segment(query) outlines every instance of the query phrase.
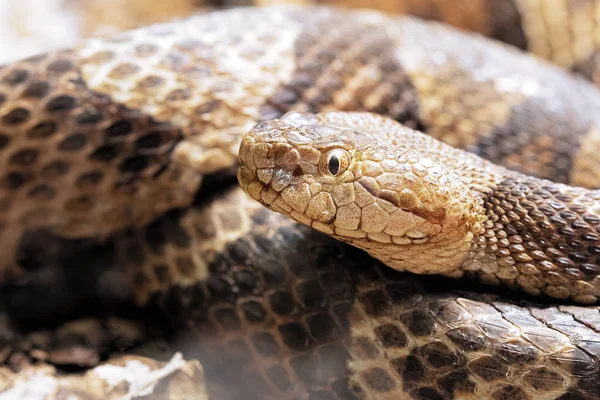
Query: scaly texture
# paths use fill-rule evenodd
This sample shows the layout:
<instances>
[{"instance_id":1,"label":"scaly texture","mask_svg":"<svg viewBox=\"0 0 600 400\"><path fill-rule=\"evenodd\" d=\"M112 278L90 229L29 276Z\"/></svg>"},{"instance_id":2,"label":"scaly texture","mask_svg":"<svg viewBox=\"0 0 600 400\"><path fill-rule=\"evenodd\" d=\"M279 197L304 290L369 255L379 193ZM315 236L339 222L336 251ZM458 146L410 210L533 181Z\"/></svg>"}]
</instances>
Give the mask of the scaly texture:
<instances>
[{"instance_id":1,"label":"scaly texture","mask_svg":"<svg viewBox=\"0 0 600 400\"><path fill-rule=\"evenodd\" d=\"M361 8L370 8L384 11L414 15L425 19L442 21L458 28L479 33L494 39L505 42L549 60L553 63L580 73L596 83L600 83L599 44L598 35L599 27L600 3L596 0L560 0L550 1L528 0L406 0L384 1L356 0L306 0L303 4L327 4L335 6Z\"/></svg>"},{"instance_id":2,"label":"scaly texture","mask_svg":"<svg viewBox=\"0 0 600 400\"><path fill-rule=\"evenodd\" d=\"M595 309L563 309L518 303L502 311L499 298L468 294L426 292L427 282L384 268L360 253L295 224L267 211L245 214L239 205L232 205L230 219L219 213L195 217L193 208L170 212L152 223L167 210L189 205L203 175L232 170L242 134L259 120L279 117L288 111L354 110L378 112L522 172L559 181L598 185L596 152L600 95L596 88L557 69L506 47L433 24L375 13L320 9L278 8L235 10L201 16L83 43L78 49L27 60L1 69L0 101L2 182L2 271L29 272L45 263L29 263L38 252L26 251L32 243L44 249L38 230L65 238L106 239L126 260L133 291L141 303L161 302L168 312L199 332L198 349L211 374L210 385L225 398L282 398L357 397L442 398L555 398L567 393L573 398L593 398L597 395ZM99 169L103 177L82 189L77 185L79 175ZM482 346L458 345L447 337L458 326L458 344L469 332ZM428 306L445 300L455 309L440 317ZM27 133L57 112L55 125L41 126L41 138ZM48 186L51 201L35 200L39 185ZM47 160L58 165L56 174L42 175ZM61 59L56 78L48 68L54 56ZM82 194L81 209L69 201L74 194ZM218 247L205 246L193 238L206 238ZM517 357L500 353L507 345ZM322 369L325 379L312 375Z\"/></svg>"},{"instance_id":3,"label":"scaly texture","mask_svg":"<svg viewBox=\"0 0 600 400\"><path fill-rule=\"evenodd\" d=\"M448 146L431 137L374 114L333 112L318 115L291 113L281 119L256 125L243 140L240 149L239 183L246 192L264 205L314 228L365 250L394 269L424 274L438 273L455 277L474 272L487 282L519 287L532 294L544 293L556 298L571 298L577 302L595 303L600 293L600 235L600 190L587 190L530 177L498 166L475 155Z\"/></svg>"},{"instance_id":4,"label":"scaly texture","mask_svg":"<svg viewBox=\"0 0 600 400\"><path fill-rule=\"evenodd\" d=\"M47 29L38 30L43 23L42 17L27 15L27 7L31 8L35 1L20 2L12 0L16 5L6 12L7 19L4 24L10 26L6 33L18 43L10 47L2 60L14 60L16 54L33 54L50 48L60 48L82 37L135 28L158 22L167 21L199 11L218 8L248 6L267 6L287 4L305 5L324 5L368 9L413 15L421 18L440 21L464 30L476 32L497 40L505 42L547 59L556 64L580 73L596 83L600 82L598 48L598 16L600 12L600 2L596 0L561 0L549 1L527 0L401 0L389 1L355 0L179 0L171 1L168 6L151 0L86 0L66 6L59 4L51 5L47 12L36 13L60 18L59 22L68 27L69 35L49 31L53 24L49 24Z\"/></svg>"},{"instance_id":5,"label":"scaly texture","mask_svg":"<svg viewBox=\"0 0 600 400\"><path fill-rule=\"evenodd\" d=\"M600 83L599 42L598 38L600 7L600 2L593 0L560 0L550 1L528 0L399 0L387 2L376 2L365 0L330 0L328 4L346 7L369 8L414 15L422 18L442 21L459 28L480 33L484 35L510 44L549 60L555 64L581 73L596 84Z\"/></svg>"},{"instance_id":6,"label":"scaly texture","mask_svg":"<svg viewBox=\"0 0 600 400\"><path fill-rule=\"evenodd\" d=\"M289 7L279 8L239 9L201 15L174 23L158 25L82 43L78 48L28 59L3 68L0 72L0 238L3 243L0 259L3 281L32 267L25 249L44 242L45 235L102 240L123 229L142 226L171 208L188 206L204 175L233 171L242 134L259 120L277 118L287 111L349 110L378 112L425 131L442 140L528 174L576 184L600 185L596 172L599 167L593 150L598 146L600 92L591 85L517 51L433 24L375 13Z\"/></svg>"},{"instance_id":7,"label":"scaly texture","mask_svg":"<svg viewBox=\"0 0 600 400\"><path fill-rule=\"evenodd\" d=\"M126 270L141 286L150 303L190 331L174 344L189 358L198 358L204 367L209 394L218 399L488 399L498 400L595 399L600 395L599 367L600 308L551 305L483 293L467 283L433 276L424 277L395 271L356 249L262 207L236 187L200 206L189 208L185 213L166 216L146 230L131 235L119 242L126 254L153 254L151 259L130 258ZM209 272L209 279L195 281L188 278L186 259L201 259ZM197 247L202 240L208 241L204 248Z\"/></svg>"}]
</instances>

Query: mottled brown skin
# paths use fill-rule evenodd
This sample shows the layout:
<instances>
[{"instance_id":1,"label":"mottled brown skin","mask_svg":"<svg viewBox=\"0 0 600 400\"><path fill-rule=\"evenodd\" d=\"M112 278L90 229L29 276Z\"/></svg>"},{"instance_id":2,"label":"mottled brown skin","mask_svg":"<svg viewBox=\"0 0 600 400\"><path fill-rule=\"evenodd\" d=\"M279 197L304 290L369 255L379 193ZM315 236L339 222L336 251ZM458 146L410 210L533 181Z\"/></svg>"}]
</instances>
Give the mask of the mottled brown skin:
<instances>
[{"instance_id":1,"label":"mottled brown skin","mask_svg":"<svg viewBox=\"0 0 600 400\"><path fill-rule=\"evenodd\" d=\"M423 19L440 21L463 30L475 32L522 49L548 60L557 65L581 74L596 84L600 83L599 42L596 37L599 28L597 16L600 11L600 2L593 0L450 0L443 1L431 0L405 0L383 1L357 0L299 0L302 5L327 5L350 8L373 9L393 13L412 15ZM284 1L270 0L262 1L258 0L236 5L265 5L286 3Z\"/></svg>"},{"instance_id":2,"label":"mottled brown skin","mask_svg":"<svg viewBox=\"0 0 600 400\"><path fill-rule=\"evenodd\" d=\"M430 20L440 21L464 30L475 32L520 48L549 60L553 63L582 74L588 79L596 83L600 82L598 55L598 41L595 37L599 29L596 16L600 9L600 3L596 0L553 0L549 1L527 0L405 0L383 1L361 0L173 0L168 6L149 0L105 0L93 1L89 0L76 4L74 10L80 17L83 36L121 29L131 29L188 15L193 12L204 12L211 9L247 6L267 6L287 4L308 5L325 5L348 8L373 9L386 12L411 15Z\"/></svg>"},{"instance_id":3,"label":"mottled brown skin","mask_svg":"<svg viewBox=\"0 0 600 400\"><path fill-rule=\"evenodd\" d=\"M595 303L600 293L600 235L600 190L586 190L528 176L493 164L474 154L455 149L419 132L408 129L393 121L374 114L333 112L316 115L291 112L280 119L256 125L242 141L240 151L239 184L250 196L264 205L327 234L363 249L394 269L423 274L440 274L457 277L475 273L485 282L520 288L532 294L546 294L556 298L569 298L582 303Z\"/></svg>"},{"instance_id":4,"label":"mottled brown skin","mask_svg":"<svg viewBox=\"0 0 600 400\"><path fill-rule=\"evenodd\" d=\"M459 28L480 33L486 36L511 44L548 60L555 64L582 74L588 79L598 84L600 80L598 59L599 47L597 38L598 24L597 16L600 11L600 2L593 0L565 0L547 1L525 0L486 0L448 1L440 2L433 0L419 1L402 0L392 2L395 12L405 13L448 23ZM374 7L361 0L347 2L347 6L362 7ZM373 6L378 9L383 6Z\"/></svg>"},{"instance_id":5,"label":"mottled brown skin","mask_svg":"<svg viewBox=\"0 0 600 400\"><path fill-rule=\"evenodd\" d=\"M564 378L559 385L532 389L532 384L520 380L526 362L509 359L489 368L480 350L468 352L451 344L445 332L455 327L441 322L433 333L423 329L425 303L443 300L457 305L459 296L490 303L479 295L424 292L429 283L378 266L370 259L335 242L266 211L253 220L234 202L217 201L212 213L196 216L189 206L203 176L233 170L242 134L258 121L276 118L291 110L315 112L333 110L377 112L525 173L559 181L592 183L596 160L589 147L597 143L600 94L596 88L548 65L492 42L407 18L321 9L244 9L204 15L107 38L89 40L76 49L14 64L0 70L0 131L8 139L0 150L2 189L0 219L2 223L1 284L46 264L29 262L40 252L19 252L46 235L72 240L102 240L113 244L128 265L110 264L129 273L132 293L142 305L171 293L163 306L197 331L209 379L230 398L250 397L254 390L276 399L289 389L299 398L316 398L335 391L337 398L352 398L361 389L366 397L456 398L476 387L493 398L556 398L569 391L572 399L596 397L595 325L568 313L585 315L584 309L543 314L544 306L515 307L518 317L500 340L496 328L477 328L476 334L490 350L502 343L523 340L520 328L532 329L531 340L547 337L549 342L517 347L519 356L535 349L542 355L534 360ZM373 330L385 321L412 338L398 350L388 350ZM26 133L56 112L57 134L42 138L44 147ZM56 78L48 72L47 62L57 57L72 57L72 63ZM24 95L32 77L47 82L50 90L30 99ZM406 303L385 300L398 280L411 296ZM47 185L56 196L49 204L30 196L36 186ZM491 319L476 306L463 320L451 322L469 331L476 316ZM71 154L58 145L82 132L85 142ZM102 118L80 128L79 112L89 109L100 113ZM104 178L86 187L78 186L80 175L98 170ZM44 164L66 158L67 169L59 162L58 175L42 175ZM313 253L300 244L294 254L295 237L315 237ZM350 346L350 320L358 319L358 344ZM320 367L331 372L327 382L313 380L311 372ZM107 161L91 157L107 147L116 147ZM268 344L256 351L256 336L242 337L247 331L261 335ZM257 374L267 380L265 388L247 386ZM452 352L452 367L432 359ZM103 201L70 203L74 194ZM368 271L382 271L379 279L361 279ZM123 120L136 129L108 129ZM57 111L47 105L66 92ZM427 340L440 340L449 350L436 344L424 349ZM59 246L51 258L62 259L64 250ZM259 356L261 361L248 363L246 355ZM288 223L291 230L271 240ZM273 340L279 355L268 353ZM279 256L266 262L269 249ZM230 235L218 235L219 230L231 229ZM503 372L487 377L487 370ZM566 318L554 325L556 315Z\"/></svg>"},{"instance_id":6,"label":"mottled brown skin","mask_svg":"<svg viewBox=\"0 0 600 400\"><path fill-rule=\"evenodd\" d=\"M159 215L174 205L184 205L190 201L199 178L169 166L170 153L175 143L180 140L181 132L178 128L113 102L110 97L91 91L86 84L77 65L79 61L72 51L65 51L24 60L0 70L0 159L3 166L0 181L0 221L0 237L4 245L1 254L4 272L10 274L16 270L15 265L22 256L14 253L29 242L39 240L44 229L61 237L76 238L93 237L101 240L114 231L147 221L149 217ZM171 180L184 180L170 191L165 190ZM143 204L149 198L156 199L150 207Z\"/></svg>"},{"instance_id":7,"label":"mottled brown skin","mask_svg":"<svg viewBox=\"0 0 600 400\"><path fill-rule=\"evenodd\" d=\"M415 20L372 13L343 12L329 9L259 8L210 13L171 24L165 24L82 43L77 49L37 57L2 68L0 79L0 160L2 167L0 205L3 280L21 274L27 263L17 251L43 232L63 237L101 240L128 227L141 226L170 209L190 204L203 176L233 170L241 135L258 121L275 118L290 110L310 111L343 110L377 112L424 131L457 147L470 149L491 160L529 174L558 181L597 186L597 159L589 152L598 141L597 118L600 107L600 93L595 88L548 65L488 41Z\"/></svg>"},{"instance_id":8,"label":"mottled brown skin","mask_svg":"<svg viewBox=\"0 0 600 400\"><path fill-rule=\"evenodd\" d=\"M245 196L241 189L233 189L183 213L163 218L148 231L130 235L122 244L139 249L141 254L153 254L143 262L129 262L126 270L141 283L148 303L170 316L173 322L190 330L176 345L188 357L197 357L204 366L210 396L220 399L525 399L595 399L600 395L598 334L599 308L553 305L482 292L470 285L434 276L422 277L392 270L362 252L267 209ZM192 283L187 269L174 267L186 260L201 260L210 272L209 279ZM205 242L204 250L190 244Z\"/></svg>"}]
</instances>

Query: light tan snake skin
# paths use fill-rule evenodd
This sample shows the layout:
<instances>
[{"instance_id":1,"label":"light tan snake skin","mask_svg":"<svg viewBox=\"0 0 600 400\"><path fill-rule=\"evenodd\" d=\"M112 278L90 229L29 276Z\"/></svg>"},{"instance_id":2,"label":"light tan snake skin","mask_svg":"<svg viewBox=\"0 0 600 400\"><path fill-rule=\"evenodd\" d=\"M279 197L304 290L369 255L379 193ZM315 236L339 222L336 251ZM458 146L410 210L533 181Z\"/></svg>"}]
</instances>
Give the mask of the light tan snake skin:
<instances>
[{"instance_id":1,"label":"light tan snake skin","mask_svg":"<svg viewBox=\"0 0 600 400\"><path fill-rule=\"evenodd\" d=\"M129 293L141 304L156 304L197 334L193 349L205 368L213 398L297 398L450 399L454 398L529 399L594 399L599 391L597 349L597 308L561 307L506 301L476 293L435 291L426 280L390 270L357 251L250 204L239 190L205 205L190 207L203 177L230 174L235 168L241 136L258 121L275 119L290 111L367 111L379 113L522 173L597 188L600 93L595 87L552 66L485 39L405 17L320 9L277 8L230 10L84 42L79 47L18 62L0 70L0 241L0 283L4 287L24 282L43 269L69 262L83 269L102 252L107 268L128 277ZM573 199L562 195L558 183L519 195L501 179L489 211L500 219L481 221L479 248L471 249L491 281L586 303L596 299L599 245L596 203L560 209ZM521 229L522 209L543 222L538 231ZM513 258L513 264L489 271L497 257ZM543 258L535 264L524 256Z\"/></svg>"}]
</instances>

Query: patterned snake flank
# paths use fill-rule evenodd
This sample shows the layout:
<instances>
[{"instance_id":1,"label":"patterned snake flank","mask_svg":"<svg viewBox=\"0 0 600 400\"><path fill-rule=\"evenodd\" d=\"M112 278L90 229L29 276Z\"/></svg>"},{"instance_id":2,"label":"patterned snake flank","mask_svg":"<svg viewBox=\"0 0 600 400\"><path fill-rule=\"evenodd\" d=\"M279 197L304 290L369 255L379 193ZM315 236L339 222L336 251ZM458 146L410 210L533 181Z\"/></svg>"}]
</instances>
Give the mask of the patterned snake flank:
<instances>
[{"instance_id":1,"label":"patterned snake flank","mask_svg":"<svg viewBox=\"0 0 600 400\"><path fill-rule=\"evenodd\" d=\"M479 277L483 282L521 288L532 294L592 304L600 293L599 192L576 187L600 188L600 91L590 83L509 47L433 23L373 12L289 7L222 11L82 42L79 47L21 60L0 70L0 288L29 283L58 265L105 264L99 273L105 289L117 276L140 306L157 306L196 335L189 355L202 361L210 396L219 399L591 399L600 398L600 320L598 307L558 306L479 293L472 283L396 272L357 250L264 208L234 188L217 197L198 190L204 180L224 185L242 159L238 178L250 196L321 231L353 242L397 269ZM409 250L400 259L390 243ZM332 111L368 112L383 115L336 113ZM60 301L48 295L46 307ZM446 290L464 284L468 290Z\"/></svg>"}]
</instances>

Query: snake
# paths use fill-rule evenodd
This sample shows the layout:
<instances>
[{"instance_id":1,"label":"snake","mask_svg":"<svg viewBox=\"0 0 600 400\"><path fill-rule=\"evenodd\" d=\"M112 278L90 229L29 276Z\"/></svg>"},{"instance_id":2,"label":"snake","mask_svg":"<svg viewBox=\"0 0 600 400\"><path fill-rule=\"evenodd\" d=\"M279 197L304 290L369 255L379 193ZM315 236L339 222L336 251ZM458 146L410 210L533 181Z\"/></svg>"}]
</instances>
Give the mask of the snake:
<instances>
[{"instance_id":1,"label":"snake","mask_svg":"<svg viewBox=\"0 0 600 400\"><path fill-rule=\"evenodd\" d=\"M392 398L590 399L598 397L597 308L487 294L467 282L399 272L326 235L332 207L324 198L336 185L319 182L305 214L321 223L306 227L267 209L245 195L242 189L257 197L249 182L269 182L258 198L270 204L268 187L277 193L308 178L305 170L349 172L357 142L368 137L391 149L395 143L413 143L417 161L429 153L430 162L414 166L415 187L448 189L448 204L440 192L403 192L414 234L394 236L419 248L423 238L455 225L463 240L450 260L468 255L484 275L484 281L522 287L526 292L584 303L595 302L598 244L597 192L577 187L599 187L596 119L600 93L591 83L508 46L433 23L374 12L313 8L278 7L227 10L85 41L80 46L19 61L0 69L0 161L2 165L0 211L0 285L29 284L32 276L67 260L83 274L93 260L107 263L105 279L125 279L136 304L157 306L190 330L195 339L185 347L202 362L213 398ZM383 191L371 186L380 167L400 162L395 153L371 160L372 174L355 181L371 200ZM221 186L236 173L238 150L242 166L238 175L243 187L213 198L199 187ZM307 161L322 157L319 139L341 133L352 139L327 149L325 163ZM446 262L429 256L421 264L453 276ZM454 204L444 214L423 206L428 194L437 205ZM275 161L287 167L303 162L300 175L289 169L271 170ZM280 150L269 152L269 145L285 136ZM383 194L393 213L394 193ZM293 204L279 201L277 212ZM329 111L352 111L364 114L334 114ZM368 131L377 124L379 139ZM381 223L379 213L367 223ZM340 187L340 198L351 197ZM380 258L377 248L366 248ZM409 129L427 132L430 138Z\"/></svg>"},{"instance_id":2,"label":"snake","mask_svg":"<svg viewBox=\"0 0 600 400\"><path fill-rule=\"evenodd\" d=\"M588 190L534 178L485 161L476 155L452 148L427 135L412 131L374 114L325 113L321 116L291 113L278 120L258 125L243 139L240 149L239 182L247 193L271 209L365 250L394 269L424 274L438 273L461 278L467 273L479 274L482 281L518 287L531 294L544 293L556 298L570 298L579 303L596 303L599 290L595 274L587 268L596 268L600 260L595 249L600 242L600 190Z\"/></svg>"}]
</instances>

